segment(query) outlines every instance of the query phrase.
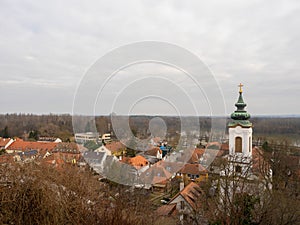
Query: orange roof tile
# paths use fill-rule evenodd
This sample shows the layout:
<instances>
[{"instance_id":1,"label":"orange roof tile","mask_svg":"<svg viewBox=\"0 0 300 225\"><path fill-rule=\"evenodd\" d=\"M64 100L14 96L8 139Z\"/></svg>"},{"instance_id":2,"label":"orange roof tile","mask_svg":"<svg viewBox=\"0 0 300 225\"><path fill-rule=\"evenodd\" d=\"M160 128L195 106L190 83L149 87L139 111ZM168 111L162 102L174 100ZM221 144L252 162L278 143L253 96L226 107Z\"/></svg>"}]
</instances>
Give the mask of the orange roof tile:
<instances>
[{"instance_id":1,"label":"orange roof tile","mask_svg":"<svg viewBox=\"0 0 300 225\"><path fill-rule=\"evenodd\" d=\"M120 161L128 164L130 164L135 167L138 168L148 165L149 163L143 156L139 155L136 156L132 158L124 157L122 157L124 158Z\"/></svg>"},{"instance_id":2,"label":"orange roof tile","mask_svg":"<svg viewBox=\"0 0 300 225\"><path fill-rule=\"evenodd\" d=\"M172 173L174 173L180 170L184 165L184 163L180 162L172 162L164 161L160 161L155 165L159 165L163 167L168 171Z\"/></svg>"},{"instance_id":3,"label":"orange roof tile","mask_svg":"<svg viewBox=\"0 0 300 225\"><path fill-rule=\"evenodd\" d=\"M126 149L126 146L124 145L119 141L117 142L113 142L106 144L106 146L105 147L113 153L116 152Z\"/></svg>"},{"instance_id":4,"label":"orange roof tile","mask_svg":"<svg viewBox=\"0 0 300 225\"><path fill-rule=\"evenodd\" d=\"M146 151L145 154L153 156L157 156L157 152L160 152L158 153L162 154L162 150L158 147L154 147L156 148L153 148L149 150Z\"/></svg>"},{"instance_id":5,"label":"orange roof tile","mask_svg":"<svg viewBox=\"0 0 300 225\"><path fill-rule=\"evenodd\" d=\"M200 199L202 192L202 190L199 185L193 182L192 182L188 184L182 191L178 193L171 199L170 203L172 203L172 201L180 195L184 198L187 203L195 210L200 206Z\"/></svg>"},{"instance_id":6,"label":"orange roof tile","mask_svg":"<svg viewBox=\"0 0 300 225\"><path fill-rule=\"evenodd\" d=\"M228 143L224 143L222 144L221 145L221 150L225 151L229 151L229 144Z\"/></svg>"},{"instance_id":7,"label":"orange roof tile","mask_svg":"<svg viewBox=\"0 0 300 225\"><path fill-rule=\"evenodd\" d=\"M202 165L198 164L185 164L181 170L179 172L183 174L199 175L200 173L207 172L206 170Z\"/></svg>"},{"instance_id":8,"label":"orange roof tile","mask_svg":"<svg viewBox=\"0 0 300 225\"><path fill-rule=\"evenodd\" d=\"M269 162L267 162L264 158L262 149L261 149L258 147L253 147L252 150L252 171L257 174L261 174L261 172L267 172L270 168Z\"/></svg>"},{"instance_id":9,"label":"orange roof tile","mask_svg":"<svg viewBox=\"0 0 300 225\"><path fill-rule=\"evenodd\" d=\"M173 175L164 168L164 167L159 164L155 164L149 168L144 172L141 175L142 179L144 179L146 183L151 184L155 184L159 183L163 184L168 179Z\"/></svg>"},{"instance_id":10,"label":"orange roof tile","mask_svg":"<svg viewBox=\"0 0 300 225\"><path fill-rule=\"evenodd\" d=\"M202 149L199 148L195 148L194 153L198 155L198 157L200 157L204 154L205 150L205 149L200 148Z\"/></svg>"},{"instance_id":11,"label":"orange roof tile","mask_svg":"<svg viewBox=\"0 0 300 225\"><path fill-rule=\"evenodd\" d=\"M39 152L42 151L46 152L47 151L51 151L56 147L57 143L47 142L33 142L25 141L18 139L9 146L8 147L7 149L10 150L17 150L21 151L32 150L38 150Z\"/></svg>"},{"instance_id":12,"label":"orange roof tile","mask_svg":"<svg viewBox=\"0 0 300 225\"><path fill-rule=\"evenodd\" d=\"M174 214L175 214L176 208L176 203L174 203L172 204L164 205L160 207L156 210L157 215L160 216L168 216Z\"/></svg>"},{"instance_id":13,"label":"orange roof tile","mask_svg":"<svg viewBox=\"0 0 300 225\"><path fill-rule=\"evenodd\" d=\"M199 159L202 157L205 152L205 149L199 148L195 148L193 153L189 161L187 162L190 163L199 163Z\"/></svg>"}]
</instances>

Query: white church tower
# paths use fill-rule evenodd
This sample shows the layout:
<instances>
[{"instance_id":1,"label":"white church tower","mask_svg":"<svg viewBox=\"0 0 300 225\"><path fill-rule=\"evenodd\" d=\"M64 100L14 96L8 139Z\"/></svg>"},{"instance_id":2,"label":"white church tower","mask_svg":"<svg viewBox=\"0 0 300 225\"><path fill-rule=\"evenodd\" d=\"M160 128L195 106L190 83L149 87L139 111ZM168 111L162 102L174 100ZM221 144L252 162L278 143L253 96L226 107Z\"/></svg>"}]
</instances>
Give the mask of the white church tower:
<instances>
[{"instance_id":1,"label":"white church tower","mask_svg":"<svg viewBox=\"0 0 300 225\"><path fill-rule=\"evenodd\" d=\"M236 172L242 172L244 166L248 165L251 161L252 157L252 123L249 121L250 115L245 109L246 105L244 102L242 94L243 92L242 88L243 86L241 83L239 86L239 97L237 102L235 105L238 109L232 113L231 116L232 121L228 124L229 132L229 155L235 162L235 168Z\"/></svg>"}]
</instances>

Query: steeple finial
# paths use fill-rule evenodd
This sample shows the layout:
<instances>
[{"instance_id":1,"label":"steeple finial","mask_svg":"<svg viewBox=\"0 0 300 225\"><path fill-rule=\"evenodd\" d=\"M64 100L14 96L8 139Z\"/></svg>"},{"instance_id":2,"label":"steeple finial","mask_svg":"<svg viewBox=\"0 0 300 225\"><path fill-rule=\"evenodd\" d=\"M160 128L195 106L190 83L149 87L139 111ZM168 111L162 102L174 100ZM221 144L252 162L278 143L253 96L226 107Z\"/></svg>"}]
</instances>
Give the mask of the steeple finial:
<instances>
[{"instance_id":1,"label":"steeple finial","mask_svg":"<svg viewBox=\"0 0 300 225\"><path fill-rule=\"evenodd\" d=\"M245 86L241 83L238 85L239 89L239 93L242 93L243 92L242 87Z\"/></svg>"}]
</instances>

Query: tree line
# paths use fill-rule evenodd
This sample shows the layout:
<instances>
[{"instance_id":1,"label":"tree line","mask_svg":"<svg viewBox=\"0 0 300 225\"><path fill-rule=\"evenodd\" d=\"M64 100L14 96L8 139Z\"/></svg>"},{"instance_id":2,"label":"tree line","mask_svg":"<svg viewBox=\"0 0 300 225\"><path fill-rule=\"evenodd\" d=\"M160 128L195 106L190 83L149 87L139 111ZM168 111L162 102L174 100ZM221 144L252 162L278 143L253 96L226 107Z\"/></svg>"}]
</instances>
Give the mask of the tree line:
<instances>
[{"instance_id":1,"label":"tree line","mask_svg":"<svg viewBox=\"0 0 300 225\"><path fill-rule=\"evenodd\" d=\"M44 136L59 137L64 140L68 140L75 134L72 125L72 116L68 114L50 114L46 115L24 114L2 114L0 117L0 136L5 137L13 137L28 138L30 132L37 133L32 136ZM300 117L292 117L288 118L278 117L255 117L250 120L254 125L254 133L256 137L263 136L282 136L284 135L290 138L299 139L300 135ZM132 132L141 138L149 137L149 123L153 116L131 116L129 119L129 124ZM167 135L174 136L181 130L181 117L163 116L162 117L167 127ZM101 134L108 132L113 132L113 129L110 116L95 116L95 122L97 131ZM202 134L209 133L212 125L212 118L206 117L199 117L199 124L190 124L191 128L199 129L198 125ZM229 122L229 118L223 118L226 123L220 123L220 127L225 133L227 130L225 125ZM81 130L83 132L91 131L91 124L87 123Z\"/></svg>"}]
</instances>

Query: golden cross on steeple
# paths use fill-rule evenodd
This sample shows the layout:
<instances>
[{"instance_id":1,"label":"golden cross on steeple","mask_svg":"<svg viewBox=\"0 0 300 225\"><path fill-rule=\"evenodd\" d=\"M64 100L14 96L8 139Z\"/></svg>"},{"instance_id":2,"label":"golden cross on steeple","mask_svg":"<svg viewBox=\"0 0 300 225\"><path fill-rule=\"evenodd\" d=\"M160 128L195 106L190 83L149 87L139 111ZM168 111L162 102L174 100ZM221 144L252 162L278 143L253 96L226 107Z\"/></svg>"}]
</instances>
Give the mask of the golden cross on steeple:
<instances>
[{"instance_id":1,"label":"golden cross on steeple","mask_svg":"<svg viewBox=\"0 0 300 225\"><path fill-rule=\"evenodd\" d=\"M240 93L244 92L242 91L242 87L245 86L241 83L237 86L241 89L239 89L239 93Z\"/></svg>"}]
</instances>

